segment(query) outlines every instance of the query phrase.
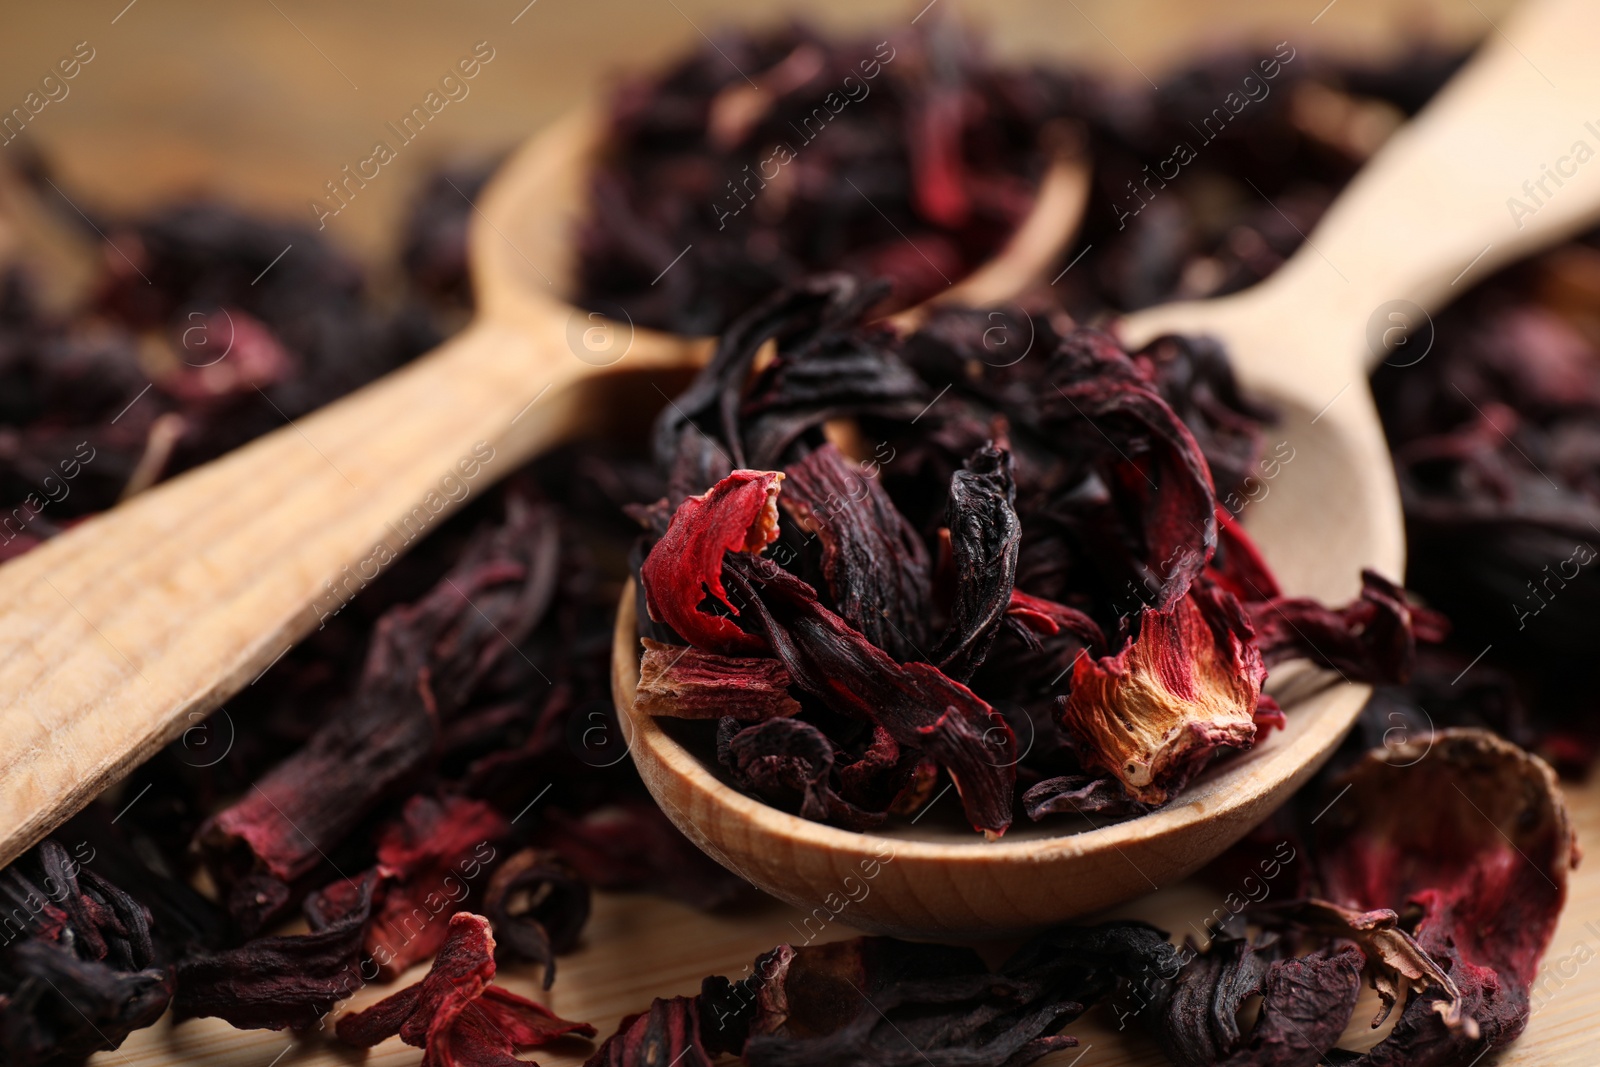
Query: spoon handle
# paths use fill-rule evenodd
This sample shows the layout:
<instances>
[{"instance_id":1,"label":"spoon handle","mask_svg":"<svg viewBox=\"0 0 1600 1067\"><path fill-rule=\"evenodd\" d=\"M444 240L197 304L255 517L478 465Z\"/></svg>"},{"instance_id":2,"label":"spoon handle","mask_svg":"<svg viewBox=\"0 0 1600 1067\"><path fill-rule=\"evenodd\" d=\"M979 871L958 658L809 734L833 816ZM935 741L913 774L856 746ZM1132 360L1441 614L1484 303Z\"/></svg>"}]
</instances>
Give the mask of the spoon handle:
<instances>
[{"instance_id":1,"label":"spoon handle","mask_svg":"<svg viewBox=\"0 0 1600 1067\"><path fill-rule=\"evenodd\" d=\"M1591 51L1600 34L1600 5L1591 0L1529 0L1457 77L1365 167L1314 230L1309 243L1272 284L1287 292L1317 292L1333 313L1349 315L1357 327L1387 301L1409 300L1430 311L1444 305L1501 266L1582 230L1600 218L1600 68ZM1374 364L1384 352L1365 345L1357 351Z\"/></svg>"},{"instance_id":2,"label":"spoon handle","mask_svg":"<svg viewBox=\"0 0 1600 1067\"><path fill-rule=\"evenodd\" d=\"M530 456L573 434L583 413L567 387L584 364L550 354L563 340L490 321L481 321L431 354L323 409L87 520L0 568L0 760L0 865L8 863L132 767L181 734L189 758L199 766L220 760L232 740L231 720L220 714L204 727L204 718L380 573L387 561Z\"/></svg>"},{"instance_id":3,"label":"spoon handle","mask_svg":"<svg viewBox=\"0 0 1600 1067\"><path fill-rule=\"evenodd\" d=\"M1464 293L1499 267L1572 235L1600 219L1600 67L1590 52L1600 36L1600 5L1593 0L1528 0L1414 120L1398 131L1339 196L1302 246L1280 270L1250 290L1213 300L1169 304L1132 314L1119 323L1122 336L1136 345L1162 332L1212 333L1226 340L1241 376L1260 389L1306 400L1315 410L1385 357L1401 333L1427 328L1423 317Z\"/></svg>"}]
</instances>

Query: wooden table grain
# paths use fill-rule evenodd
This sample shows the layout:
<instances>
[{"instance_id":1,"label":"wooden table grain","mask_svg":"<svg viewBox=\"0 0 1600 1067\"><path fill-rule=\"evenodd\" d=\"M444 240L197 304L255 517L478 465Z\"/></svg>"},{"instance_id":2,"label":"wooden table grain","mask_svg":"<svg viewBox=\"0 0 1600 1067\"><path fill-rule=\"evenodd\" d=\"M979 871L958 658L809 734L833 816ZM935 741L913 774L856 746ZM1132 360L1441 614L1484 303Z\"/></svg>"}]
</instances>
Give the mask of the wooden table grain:
<instances>
[{"instance_id":1,"label":"wooden table grain","mask_svg":"<svg viewBox=\"0 0 1600 1067\"><path fill-rule=\"evenodd\" d=\"M462 100L456 101L323 232L373 265L393 257L400 213L422 177L443 158L498 154L628 70L693 45L728 21L772 23L793 13L840 30L904 24L934 8L922 0L816 0L801 7L716 0L469 0L448 5L409 0L327 3L279 0L222 5L186 0L95 0L86 3L10 5L0 18L0 112L8 112L83 41L94 52L63 97L42 109L19 135L0 138L0 164L37 147L84 210L124 211L197 192L316 226L315 199L343 167L369 155L373 141L481 41L495 53ZM1230 0L933 0L988 33L993 52L1008 57L1072 57L1125 79L1158 84L1174 58L1208 46L1288 40L1297 48L1395 54L1416 32L1459 43L1485 36L1513 5L1511 0L1289 0L1253 4ZM739 974L761 950L797 937L799 914L777 902L733 916L712 917L646 896L602 894L580 951L560 962L560 979L547 997L531 972L502 971L504 983L608 1034L622 1015L644 1009L652 997L695 992L706 973ZM1526 1037L1493 1062L1524 1067L1595 1063L1592 1016L1600 1006L1600 876L1591 865L1575 872L1571 896L1535 989L1536 1008ZM158 1064L312 1067L358 1062L323 1036L235 1030L215 1020L165 1021L95 1059L96 1067L153 1067ZM1055 1066L1161 1065L1166 1061L1149 1041L1098 1009L1067 1029L1082 1046L1044 1061ZM1220 905L1220 895L1188 881L1117 909L1181 932ZM1568 790L1581 845L1600 852L1600 782ZM392 1039L370 1053L371 1064L415 1064L421 1053ZM587 1051L579 1044L536 1057L557 1067L581 1063ZM1358 1022L1341 1044L1358 1048L1372 1039ZM397 987L362 990L351 1003L358 1008ZM842 921L822 932L826 940L854 935Z\"/></svg>"}]
</instances>

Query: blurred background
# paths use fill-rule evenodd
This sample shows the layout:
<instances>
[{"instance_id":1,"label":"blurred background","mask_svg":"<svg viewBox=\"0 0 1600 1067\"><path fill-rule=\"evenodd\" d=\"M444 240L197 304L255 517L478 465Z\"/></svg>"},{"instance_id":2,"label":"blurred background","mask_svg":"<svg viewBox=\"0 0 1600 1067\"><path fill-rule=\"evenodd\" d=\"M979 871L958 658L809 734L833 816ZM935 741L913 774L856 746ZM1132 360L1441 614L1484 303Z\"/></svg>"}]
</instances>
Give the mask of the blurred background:
<instances>
[{"instance_id":1,"label":"blurred background","mask_svg":"<svg viewBox=\"0 0 1600 1067\"><path fill-rule=\"evenodd\" d=\"M628 71L661 62L727 25L766 26L796 17L837 30L903 23L925 11L923 0L813 0L807 3L736 3L731 0L475 0L446 4L399 0L322 3L282 0L208 5L197 0L96 0L92 3L12 5L0 36L0 111L20 105L45 74L84 41L94 53L63 99L50 103L0 151L1 162L32 146L42 153L65 188L87 200L83 207L115 214L196 191L302 223L315 222L309 203L341 167L367 155L387 122L398 121L474 45L486 41L494 56L461 99L327 227L331 238L374 265L392 260L403 208L424 178L445 159L496 156ZM1299 50L1375 59L1399 53L1418 36L1465 46L1488 35L1514 4L1507 0L988 0L935 0L937 7L983 32L993 53L1004 58L1069 57L1111 77L1156 81L1182 57L1231 44L1287 40Z\"/></svg>"}]
</instances>

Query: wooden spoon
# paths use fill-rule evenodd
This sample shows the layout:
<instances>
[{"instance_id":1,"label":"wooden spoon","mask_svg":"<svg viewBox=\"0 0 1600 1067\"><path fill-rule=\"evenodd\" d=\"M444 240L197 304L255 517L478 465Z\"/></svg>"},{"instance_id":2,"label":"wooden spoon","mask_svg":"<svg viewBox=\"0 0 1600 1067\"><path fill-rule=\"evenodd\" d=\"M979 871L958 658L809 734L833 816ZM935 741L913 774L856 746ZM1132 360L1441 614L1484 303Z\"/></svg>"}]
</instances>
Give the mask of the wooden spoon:
<instances>
[{"instance_id":1,"label":"wooden spoon","mask_svg":"<svg viewBox=\"0 0 1600 1067\"><path fill-rule=\"evenodd\" d=\"M1412 124L1400 130L1341 196L1300 251L1266 283L1222 300L1157 307L1122 320L1120 334L1135 345L1167 331L1210 333L1225 340L1243 385L1284 412L1275 433L1293 459L1257 476L1265 491L1245 511L1245 522L1288 591L1340 603L1357 593L1363 566L1398 579L1404 568L1404 533L1395 480L1365 376L1401 327L1421 327L1393 362L1414 363L1432 336L1424 309L1438 309L1498 266L1592 225L1600 208L1600 68L1590 53L1600 34L1600 7L1591 0L1544 0L1526 5L1504 37L1494 38ZM1153 815L1068 836L1034 826L1014 826L999 844L984 844L969 829L908 826L870 835L843 831L780 812L728 787L657 722L633 709L639 652L631 594L618 612L613 689L631 730L631 750L645 782L674 822L719 862L780 898L812 910L822 926L836 916L851 926L898 933L977 936L1044 925L1145 894L1193 872L1253 828L1313 774L1345 735L1368 696L1368 687L1340 682L1295 700L1288 688L1310 683L1305 667L1275 673L1273 684L1288 712L1289 729L1217 768ZM1514 220L1506 198L1528 199L1522 183L1539 180L1545 164L1563 171L1533 212Z\"/></svg>"},{"instance_id":2,"label":"wooden spoon","mask_svg":"<svg viewBox=\"0 0 1600 1067\"><path fill-rule=\"evenodd\" d=\"M475 211L469 245L479 313L471 326L439 349L334 404L100 514L0 569L0 865L6 864L132 768L181 735L191 763L213 764L232 742L232 721L221 707L458 505L533 456L580 433L604 433L622 419L649 422L638 406L617 403L626 372L663 373L669 390L708 354L711 342L644 330L575 309L564 301L561 286L572 276L572 230L586 206L588 165L604 137L602 115L587 109L548 129L508 162ZM1060 158L1045 174L1032 212L999 256L938 298L983 302L1004 299L1032 283L1053 263L1077 226L1088 189L1088 166L1080 159Z\"/></svg>"}]
</instances>

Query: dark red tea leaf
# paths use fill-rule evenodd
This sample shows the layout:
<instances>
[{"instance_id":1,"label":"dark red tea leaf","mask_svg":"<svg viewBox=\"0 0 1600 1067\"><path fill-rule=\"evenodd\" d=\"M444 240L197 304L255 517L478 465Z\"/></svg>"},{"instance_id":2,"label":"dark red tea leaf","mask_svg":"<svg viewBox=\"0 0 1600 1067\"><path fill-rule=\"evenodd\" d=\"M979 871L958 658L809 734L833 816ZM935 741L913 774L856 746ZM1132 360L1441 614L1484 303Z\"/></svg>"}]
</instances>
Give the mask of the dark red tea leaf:
<instances>
[{"instance_id":1,"label":"dark red tea leaf","mask_svg":"<svg viewBox=\"0 0 1600 1067\"><path fill-rule=\"evenodd\" d=\"M691 643L709 651L731 655L760 650L760 643L742 630L726 615L738 616L739 609L730 604L721 579L724 553L759 553L777 537L777 498L783 473L736 470L703 495L686 498L673 514L670 526L643 565L640 575L651 617L665 623ZM701 602L709 598L726 614L712 614L700 609Z\"/></svg>"},{"instance_id":2,"label":"dark red tea leaf","mask_svg":"<svg viewBox=\"0 0 1600 1067\"><path fill-rule=\"evenodd\" d=\"M899 664L817 601L815 590L766 559L742 554L728 557L724 572L745 609L745 618L788 669L796 684L842 714L881 725L899 744L922 749L950 773L972 826L993 837L1002 834L1011 822L1017 743L1008 723L966 687L926 663Z\"/></svg>"},{"instance_id":3,"label":"dark red tea leaf","mask_svg":"<svg viewBox=\"0 0 1600 1067\"><path fill-rule=\"evenodd\" d=\"M866 477L829 442L785 468L786 479L779 502L801 531L815 535L822 543L822 570L838 613L876 645L901 661L923 658L917 646L925 642L930 596L927 552L920 537L899 512L877 479Z\"/></svg>"},{"instance_id":4,"label":"dark red tea leaf","mask_svg":"<svg viewBox=\"0 0 1600 1067\"><path fill-rule=\"evenodd\" d=\"M1203 582L1167 611L1145 610L1140 617L1140 632L1114 657L1080 659L1074 671L1071 694L1061 704L1062 725L1077 739L1079 754L1086 766L1112 774L1135 801L1160 805L1225 748L1250 748L1256 735L1255 716L1266 671L1252 638L1252 627L1232 594Z\"/></svg>"},{"instance_id":5,"label":"dark red tea leaf","mask_svg":"<svg viewBox=\"0 0 1600 1067\"><path fill-rule=\"evenodd\" d=\"M450 918L447 938L424 979L364 1010L342 1017L335 1028L339 1039L349 1045L369 1047L398 1034L405 1043L426 1049L423 1063L429 1067L476 1067L517 1063L514 1048L539 1046L565 1034L594 1035L593 1026L560 1019L538 1004L491 985L496 969L494 958L495 941L485 917L463 912Z\"/></svg>"}]
</instances>

